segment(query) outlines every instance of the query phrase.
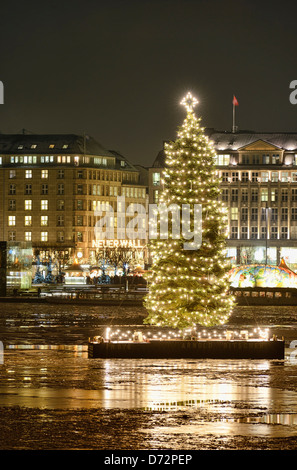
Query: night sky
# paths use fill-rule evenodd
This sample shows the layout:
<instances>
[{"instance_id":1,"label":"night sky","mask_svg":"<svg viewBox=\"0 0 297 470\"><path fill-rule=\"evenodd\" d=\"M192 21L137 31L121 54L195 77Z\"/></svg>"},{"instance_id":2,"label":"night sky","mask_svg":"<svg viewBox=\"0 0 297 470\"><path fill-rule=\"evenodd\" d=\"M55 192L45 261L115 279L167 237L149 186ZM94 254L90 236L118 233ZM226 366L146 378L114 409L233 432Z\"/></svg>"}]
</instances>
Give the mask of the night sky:
<instances>
[{"instance_id":1,"label":"night sky","mask_svg":"<svg viewBox=\"0 0 297 470\"><path fill-rule=\"evenodd\" d=\"M297 106L290 103L290 82L297 79L297 1L211 0L131 0L13 1L1 3L1 44L0 79L4 83L5 103L0 106L1 133L18 133L24 128L33 133L86 133L92 136L106 148L116 150L124 155L132 162L148 166L152 164L164 141L175 138L177 127L182 123L185 113L179 102L190 90L200 102L195 112L202 117L202 126L230 131L232 124L232 98L234 93L240 103L236 111L238 128L259 131L297 131Z\"/></svg>"}]
</instances>

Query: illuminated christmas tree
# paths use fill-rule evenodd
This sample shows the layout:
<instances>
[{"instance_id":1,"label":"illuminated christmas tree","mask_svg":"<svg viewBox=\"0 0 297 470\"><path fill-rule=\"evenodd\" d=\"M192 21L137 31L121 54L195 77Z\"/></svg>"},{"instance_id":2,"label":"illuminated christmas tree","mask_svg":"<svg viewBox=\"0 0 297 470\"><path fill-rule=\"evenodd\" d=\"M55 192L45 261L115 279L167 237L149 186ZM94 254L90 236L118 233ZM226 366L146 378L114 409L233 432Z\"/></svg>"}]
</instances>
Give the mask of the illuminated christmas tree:
<instances>
[{"instance_id":1,"label":"illuminated christmas tree","mask_svg":"<svg viewBox=\"0 0 297 470\"><path fill-rule=\"evenodd\" d=\"M160 215L155 240L151 240L150 248L153 260L151 271L148 278L149 292L145 299L145 306L148 311L148 315L144 322L154 325L178 328L193 327L197 325L210 326L224 324L232 313L233 299L228 293L228 274L230 266L226 257L227 209L219 198L220 192L220 181L215 167L216 155L212 145L199 123L201 119L196 117L194 110L197 100L189 93L181 103L187 108L187 116L178 132L176 141L165 144L166 161L163 176L163 188L159 203ZM179 219L177 211L168 212L169 206L181 209ZM200 233L201 239L200 245L196 242ZM168 221L168 231L163 232ZM189 241L189 234L193 239L196 243Z\"/></svg>"}]
</instances>

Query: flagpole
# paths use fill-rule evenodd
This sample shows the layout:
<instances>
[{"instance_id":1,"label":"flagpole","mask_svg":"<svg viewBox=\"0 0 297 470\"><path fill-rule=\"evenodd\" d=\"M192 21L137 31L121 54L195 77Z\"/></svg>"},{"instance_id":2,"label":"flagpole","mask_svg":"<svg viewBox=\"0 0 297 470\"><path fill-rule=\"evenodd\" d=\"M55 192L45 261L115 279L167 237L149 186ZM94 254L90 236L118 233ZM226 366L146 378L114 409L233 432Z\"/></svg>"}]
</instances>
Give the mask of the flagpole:
<instances>
[{"instance_id":1,"label":"flagpole","mask_svg":"<svg viewBox=\"0 0 297 470\"><path fill-rule=\"evenodd\" d=\"M235 121L235 108L234 99L233 101L233 121L232 132L234 133L236 132Z\"/></svg>"}]
</instances>

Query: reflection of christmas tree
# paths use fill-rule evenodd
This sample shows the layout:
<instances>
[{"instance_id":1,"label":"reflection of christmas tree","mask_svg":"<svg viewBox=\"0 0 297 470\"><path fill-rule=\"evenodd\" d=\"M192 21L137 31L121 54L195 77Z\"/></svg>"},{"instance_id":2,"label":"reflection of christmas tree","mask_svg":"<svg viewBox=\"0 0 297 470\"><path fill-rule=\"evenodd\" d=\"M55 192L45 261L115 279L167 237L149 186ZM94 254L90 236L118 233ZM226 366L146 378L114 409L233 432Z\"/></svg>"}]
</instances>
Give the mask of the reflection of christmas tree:
<instances>
[{"instance_id":1,"label":"reflection of christmas tree","mask_svg":"<svg viewBox=\"0 0 297 470\"><path fill-rule=\"evenodd\" d=\"M149 313L144 322L161 326L167 326L179 328L191 327L197 324L208 326L225 323L231 314L233 300L227 293L229 287L228 278L229 265L224 252L227 227L226 208L219 200L220 188L215 166L215 152L199 124L193 110L196 100L189 93L182 103L187 107L187 116L180 129L176 141L165 146L166 160L166 168L164 174L164 186L160 201L168 207L172 204L187 204L192 209L192 219L194 204L202 204L202 243L199 249L186 250L184 247L185 239L180 236L177 240L169 230L168 239L162 240L162 233L151 244L153 264L149 279L149 292L145 300L145 305ZM172 217L171 228L175 225Z\"/></svg>"}]
</instances>

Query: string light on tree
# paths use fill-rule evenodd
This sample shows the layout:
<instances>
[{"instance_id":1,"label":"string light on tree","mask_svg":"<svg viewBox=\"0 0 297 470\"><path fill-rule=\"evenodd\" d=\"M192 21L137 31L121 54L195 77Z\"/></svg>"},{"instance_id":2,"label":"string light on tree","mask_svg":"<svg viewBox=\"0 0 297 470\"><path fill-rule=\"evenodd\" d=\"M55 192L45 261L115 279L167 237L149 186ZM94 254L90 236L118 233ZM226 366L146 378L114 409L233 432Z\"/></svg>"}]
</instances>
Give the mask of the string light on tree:
<instances>
[{"instance_id":1,"label":"string light on tree","mask_svg":"<svg viewBox=\"0 0 297 470\"><path fill-rule=\"evenodd\" d=\"M168 208L171 204L186 205L191 208L189 213L193 214L195 204L202 205L202 244L198 250L184 250L185 239L181 229L181 235L178 239L169 228L166 238L160 229L157 239L151 241L151 251L153 259L152 268L148 278L149 284L149 292L145 299L145 305L149 313L144 322L154 325L178 328L196 327L196 325L211 326L225 323L231 314L233 305L233 298L228 295L229 284L228 277L230 266L225 256L227 228L227 208L220 199L220 181L215 167L216 155L212 144L200 126L201 119L196 117L194 110L199 101L189 92L180 103L186 108L187 115L182 125L178 130L176 141L165 144L166 161L163 176L163 189L160 196L160 205L164 204ZM173 211L168 227L174 228L176 222ZM191 230L194 235L198 229L192 223ZM160 210L160 228L164 216Z\"/></svg>"}]
</instances>

